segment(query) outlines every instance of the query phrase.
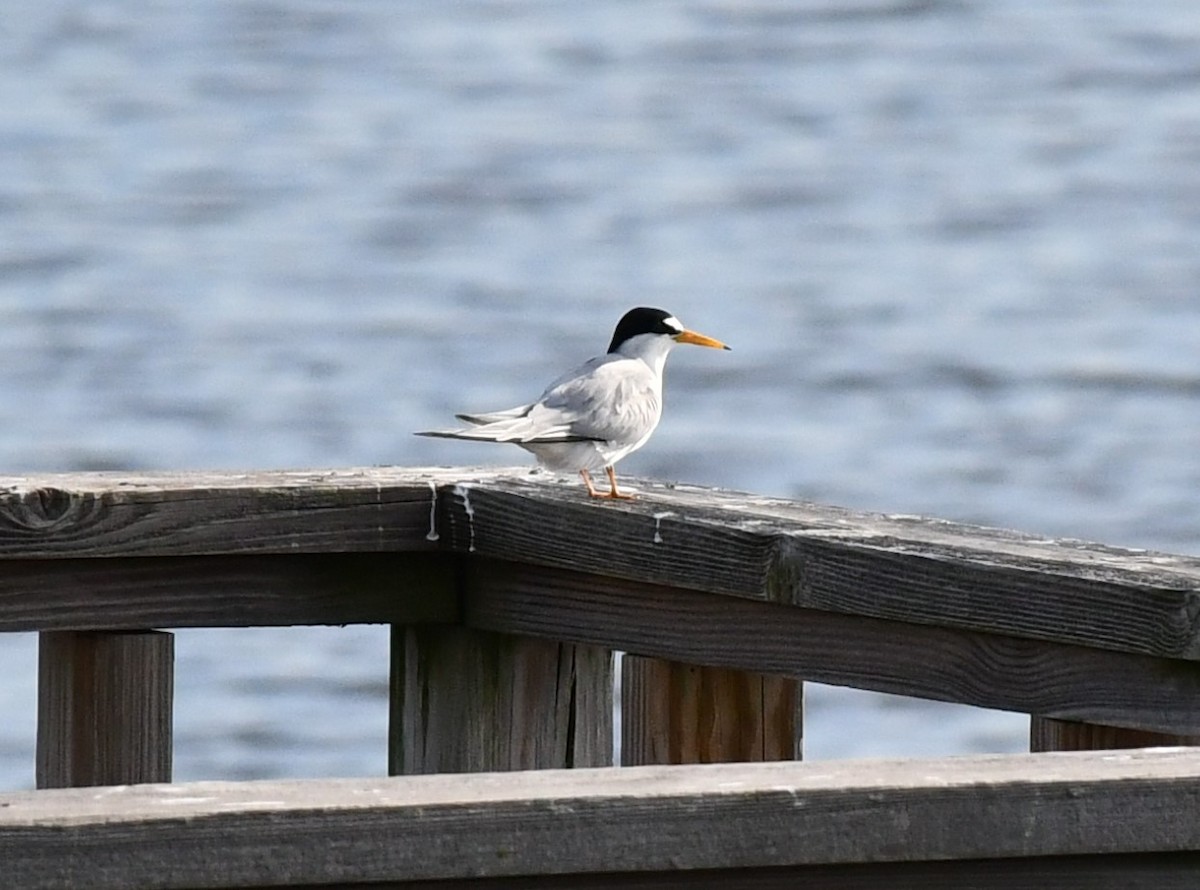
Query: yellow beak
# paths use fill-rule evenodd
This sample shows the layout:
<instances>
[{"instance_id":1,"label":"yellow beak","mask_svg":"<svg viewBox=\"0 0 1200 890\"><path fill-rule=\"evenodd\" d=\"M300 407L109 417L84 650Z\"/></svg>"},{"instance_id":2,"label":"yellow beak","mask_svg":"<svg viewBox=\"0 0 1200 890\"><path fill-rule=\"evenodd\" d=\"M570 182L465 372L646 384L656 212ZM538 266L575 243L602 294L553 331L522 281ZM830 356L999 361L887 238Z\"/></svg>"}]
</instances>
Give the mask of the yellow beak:
<instances>
[{"instance_id":1,"label":"yellow beak","mask_svg":"<svg viewBox=\"0 0 1200 890\"><path fill-rule=\"evenodd\" d=\"M689 330L685 330L674 336L675 342L728 350L731 348L715 339L699 333Z\"/></svg>"}]
</instances>

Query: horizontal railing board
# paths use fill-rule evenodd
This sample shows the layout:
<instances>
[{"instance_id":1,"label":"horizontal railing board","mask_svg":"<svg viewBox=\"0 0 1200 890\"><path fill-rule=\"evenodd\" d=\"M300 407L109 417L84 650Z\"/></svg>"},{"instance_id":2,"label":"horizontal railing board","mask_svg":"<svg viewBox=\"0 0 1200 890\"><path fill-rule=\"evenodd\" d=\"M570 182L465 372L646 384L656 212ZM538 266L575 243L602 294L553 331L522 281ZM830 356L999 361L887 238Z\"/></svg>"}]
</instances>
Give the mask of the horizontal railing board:
<instances>
[{"instance_id":1,"label":"horizontal railing board","mask_svg":"<svg viewBox=\"0 0 1200 890\"><path fill-rule=\"evenodd\" d=\"M1195 890L1200 867L1200 853L1166 853L891 863L864 865L807 866L656 872L466 879L460 880L371 883L368 890L796 890L800 888L834 888L841 890L1006 890L1033 887L1052 887L1056 890L1130 890L1135 887L1156 890Z\"/></svg>"},{"instance_id":2,"label":"horizontal railing board","mask_svg":"<svg viewBox=\"0 0 1200 890\"><path fill-rule=\"evenodd\" d=\"M147 785L0 794L0 854L6 880L23 888L208 888L545 875L1061 856L1194 852L1200 849L1200 750L1167 749L889 761L851 761L561 770L372 779Z\"/></svg>"},{"instance_id":3,"label":"horizontal railing board","mask_svg":"<svg viewBox=\"0 0 1200 890\"><path fill-rule=\"evenodd\" d=\"M490 560L476 560L465 573L464 621L475 628L592 644L691 663L790 675L812 681L1006 710L1178 734L1200 734L1200 664L1013 637L852 616L550 569Z\"/></svg>"},{"instance_id":4,"label":"horizontal railing board","mask_svg":"<svg viewBox=\"0 0 1200 890\"><path fill-rule=\"evenodd\" d=\"M671 489L642 481L637 501L618 502L588 499L580 485L547 483L534 479L507 478L480 484L469 483L446 486L442 533L456 552L607 575L755 599L769 598L768 579L779 537L729 508L735 502L746 505L728 493L706 490L712 499L692 495L684 505L671 497Z\"/></svg>"},{"instance_id":5,"label":"horizontal railing board","mask_svg":"<svg viewBox=\"0 0 1200 890\"><path fill-rule=\"evenodd\" d=\"M368 468L344 470L183 473L84 473L0 478L0 558L197 555L244 553L435 550L439 544L430 538L436 484L460 478L462 473L419 469Z\"/></svg>"},{"instance_id":6,"label":"horizontal railing board","mask_svg":"<svg viewBox=\"0 0 1200 890\"><path fill-rule=\"evenodd\" d=\"M189 556L288 553L440 551L482 556L845 614L1179 659L1200 660L1200 559L1130 551L912 517L882 516L746 494L637 480L639 500L617 503L587 499L578 482L507 470L367 468L354 470L239 473L81 474L0 479L0 562L36 558Z\"/></svg>"},{"instance_id":7,"label":"horizontal railing board","mask_svg":"<svg viewBox=\"0 0 1200 890\"><path fill-rule=\"evenodd\" d=\"M498 477L483 484L447 485L441 527L456 551L520 562L837 612L1175 658L1200 659L1200 559L1133 551L914 517L892 517L724 491L636 480L640 499L618 503L589 501L574 486L541 482L528 477Z\"/></svg>"},{"instance_id":8,"label":"horizontal railing board","mask_svg":"<svg viewBox=\"0 0 1200 890\"><path fill-rule=\"evenodd\" d=\"M304 554L292 555L16 560L0 561L0 631L91 630L367 623L457 622L459 605L451 558L427 553Z\"/></svg>"},{"instance_id":9,"label":"horizontal railing board","mask_svg":"<svg viewBox=\"0 0 1200 890\"><path fill-rule=\"evenodd\" d=\"M793 605L916 623L924 623L1177 658L1200 659L1196 630L1198 590L1161 588L1144 584L1145 577L1136 573L1119 583L1072 574L1079 564L1069 562L1020 565L990 563L984 553L919 554L830 541L803 541L796 537L779 563L795 575Z\"/></svg>"}]
</instances>

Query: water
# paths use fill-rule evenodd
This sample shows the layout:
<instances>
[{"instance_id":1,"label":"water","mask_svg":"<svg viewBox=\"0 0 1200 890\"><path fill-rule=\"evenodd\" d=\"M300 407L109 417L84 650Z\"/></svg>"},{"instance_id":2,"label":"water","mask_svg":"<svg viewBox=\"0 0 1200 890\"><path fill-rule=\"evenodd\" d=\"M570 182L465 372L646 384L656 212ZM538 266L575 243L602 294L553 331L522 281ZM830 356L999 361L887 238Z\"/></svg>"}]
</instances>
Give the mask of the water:
<instances>
[{"instance_id":1,"label":"water","mask_svg":"<svg viewBox=\"0 0 1200 890\"><path fill-rule=\"evenodd\" d=\"M726 355L682 348L670 361L667 416L651 445L622 464L624 472L1193 553L1197 552L1200 410L1200 9L1190 2L1105 3L797 2L379 4L362 2L51 3L10 0L0 41L0 457L5 470L520 463L521 452L411 438L410 431L444 424L455 410L502 407L534 394L558 370L603 348L620 313L634 304L660 305L735 347ZM361 628L180 632L176 769L178 779L384 772L386 631ZM806 740L810 757L1021 750L1025 719L812 686ZM0 644L0 788L32 783L34 640L16 634Z\"/></svg>"}]
</instances>

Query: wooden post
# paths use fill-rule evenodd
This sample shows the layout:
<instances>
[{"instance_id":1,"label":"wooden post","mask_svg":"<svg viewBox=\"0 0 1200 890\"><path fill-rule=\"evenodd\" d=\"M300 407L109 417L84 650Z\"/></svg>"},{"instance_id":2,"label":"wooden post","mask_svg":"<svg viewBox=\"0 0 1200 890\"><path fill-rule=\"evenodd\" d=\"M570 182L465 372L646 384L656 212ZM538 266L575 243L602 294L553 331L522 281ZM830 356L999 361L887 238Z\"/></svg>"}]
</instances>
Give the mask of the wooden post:
<instances>
[{"instance_id":1,"label":"wooden post","mask_svg":"<svg viewBox=\"0 0 1200 890\"><path fill-rule=\"evenodd\" d=\"M128 784L171 781L172 753L173 635L156 631L110 632L61 631L40 633L36 775L37 788L49 788Z\"/></svg>"},{"instance_id":2,"label":"wooden post","mask_svg":"<svg viewBox=\"0 0 1200 890\"><path fill-rule=\"evenodd\" d=\"M622 684L622 765L742 762L801 759L802 727L802 682L791 678L713 667L705 667L627 654L623 659Z\"/></svg>"},{"instance_id":3,"label":"wooden post","mask_svg":"<svg viewBox=\"0 0 1200 890\"><path fill-rule=\"evenodd\" d=\"M1182 736L1150 731L1107 726L1103 725L1041 717L1031 715L1030 748L1031 752L1085 750L1098 750L1169 746L1184 746L1200 744L1200 736Z\"/></svg>"},{"instance_id":4,"label":"wooden post","mask_svg":"<svg viewBox=\"0 0 1200 890\"><path fill-rule=\"evenodd\" d=\"M478 631L455 625L393 626L389 771L391 775L604 766L612 766L612 654L608 649Z\"/></svg>"}]
</instances>

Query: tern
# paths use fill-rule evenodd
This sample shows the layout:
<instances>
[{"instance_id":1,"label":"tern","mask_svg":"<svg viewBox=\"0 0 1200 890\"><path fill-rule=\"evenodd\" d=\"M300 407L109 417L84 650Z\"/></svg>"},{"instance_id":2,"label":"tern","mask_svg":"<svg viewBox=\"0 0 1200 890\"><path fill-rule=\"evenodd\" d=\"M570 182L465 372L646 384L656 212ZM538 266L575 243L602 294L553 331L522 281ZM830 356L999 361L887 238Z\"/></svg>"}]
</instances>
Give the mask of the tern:
<instances>
[{"instance_id":1,"label":"tern","mask_svg":"<svg viewBox=\"0 0 1200 890\"><path fill-rule=\"evenodd\" d=\"M672 314L660 309L641 307L628 311L617 324L607 354L596 357L553 381L536 401L505 410L455 415L468 426L460 429L421 431L417 435L466 440L513 443L535 455L540 465L555 472L579 472L591 498L627 499L633 497L618 490L614 467L619 460L643 446L658 425L662 411L662 379L666 358L675 345L681 343L729 350L723 342L685 328ZM595 489L590 472L603 468L611 486L606 494Z\"/></svg>"}]
</instances>

